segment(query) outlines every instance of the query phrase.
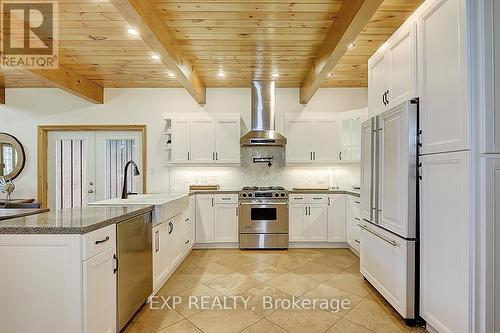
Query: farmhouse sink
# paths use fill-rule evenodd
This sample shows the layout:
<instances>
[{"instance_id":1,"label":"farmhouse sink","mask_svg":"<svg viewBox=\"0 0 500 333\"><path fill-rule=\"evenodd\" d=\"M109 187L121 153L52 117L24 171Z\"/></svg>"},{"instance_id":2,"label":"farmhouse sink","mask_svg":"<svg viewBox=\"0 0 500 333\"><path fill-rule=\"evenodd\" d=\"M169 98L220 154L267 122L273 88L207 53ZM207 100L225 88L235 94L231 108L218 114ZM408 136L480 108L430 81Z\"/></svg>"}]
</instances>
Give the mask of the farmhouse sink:
<instances>
[{"instance_id":1,"label":"farmhouse sink","mask_svg":"<svg viewBox=\"0 0 500 333\"><path fill-rule=\"evenodd\" d=\"M153 213L153 225L157 225L177 215L188 208L188 194L140 194L138 195L131 195L126 199L117 198L99 201L87 204L90 206L123 206L146 205L150 205L154 206Z\"/></svg>"}]
</instances>

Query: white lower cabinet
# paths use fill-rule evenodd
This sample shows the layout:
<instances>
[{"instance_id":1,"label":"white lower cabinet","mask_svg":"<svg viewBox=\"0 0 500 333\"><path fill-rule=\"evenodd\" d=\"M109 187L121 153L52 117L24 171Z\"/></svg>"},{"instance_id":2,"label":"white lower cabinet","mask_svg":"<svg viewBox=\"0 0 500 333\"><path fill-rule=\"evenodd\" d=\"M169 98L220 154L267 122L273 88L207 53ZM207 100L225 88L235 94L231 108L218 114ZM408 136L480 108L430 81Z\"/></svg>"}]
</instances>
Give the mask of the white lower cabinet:
<instances>
[{"instance_id":1,"label":"white lower cabinet","mask_svg":"<svg viewBox=\"0 0 500 333\"><path fill-rule=\"evenodd\" d=\"M456 333L469 332L469 266L469 193L470 162L469 151L422 156L420 206L420 314L433 328L440 332L452 332Z\"/></svg>"},{"instance_id":2,"label":"white lower cabinet","mask_svg":"<svg viewBox=\"0 0 500 333\"><path fill-rule=\"evenodd\" d=\"M336 194L334 195L330 195L328 201L328 242L346 242L346 195L342 194Z\"/></svg>"},{"instance_id":3,"label":"white lower cabinet","mask_svg":"<svg viewBox=\"0 0 500 333\"><path fill-rule=\"evenodd\" d=\"M238 242L238 204L215 204L215 242Z\"/></svg>"},{"instance_id":4,"label":"white lower cabinet","mask_svg":"<svg viewBox=\"0 0 500 333\"><path fill-rule=\"evenodd\" d=\"M214 243L215 239L215 225L214 202L214 195L210 194L197 194L196 197L196 243Z\"/></svg>"},{"instance_id":5,"label":"white lower cabinet","mask_svg":"<svg viewBox=\"0 0 500 333\"><path fill-rule=\"evenodd\" d=\"M308 241L315 242L326 242L328 239L327 227L328 223L328 219L327 214L328 210L326 204L310 204L308 208L309 212L308 213L307 238Z\"/></svg>"},{"instance_id":6,"label":"white lower cabinet","mask_svg":"<svg viewBox=\"0 0 500 333\"><path fill-rule=\"evenodd\" d=\"M116 273L115 275L116 262L115 258L116 254L116 246L113 247L87 260L83 261L83 293L84 297L83 301L84 311L84 332L89 333L116 333Z\"/></svg>"},{"instance_id":7,"label":"white lower cabinet","mask_svg":"<svg viewBox=\"0 0 500 333\"><path fill-rule=\"evenodd\" d=\"M188 209L183 212L182 221L183 219L183 231L184 253L187 254L191 249L194 246L196 237L195 230L195 218L196 198L193 194L189 199Z\"/></svg>"},{"instance_id":8,"label":"white lower cabinet","mask_svg":"<svg viewBox=\"0 0 500 333\"><path fill-rule=\"evenodd\" d=\"M307 241L307 204L289 204L289 241L294 242L303 241Z\"/></svg>"},{"instance_id":9,"label":"white lower cabinet","mask_svg":"<svg viewBox=\"0 0 500 333\"><path fill-rule=\"evenodd\" d=\"M196 243L210 244L211 243L217 243L238 242L238 194L196 194Z\"/></svg>"},{"instance_id":10,"label":"white lower cabinet","mask_svg":"<svg viewBox=\"0 0 500 333\"><path fill-rule=\"evenodd\" d=\"M289 240L293 242L299 242L303 241L310 242L327 242L327 208L326 204L290 204L289 211Z\"/></svg>"},{"instance_id":11,"label":"white lower cabinet","mask_svg":"<svg viewBox=\"0 0 500 333\"><path fill-rule=\"evenodd\" d=\"M360 201L358 197L347 195L346 204L346 240L349 245L359 253L360 249L360 229L359 224L361 221L360 205Z\"/></svg>"},{"instance_id":12,"label":"white lower cabinet","mask_svg":"<svg viewBox=\"0 0 500 333\"><path fill-rule=\"evenodd\" d=\"M367 222L362 224L361 232L360 255L360 265L362 274L384 297L403 317L412 316L414 311L413 304L413 300L408 300L409 295L406 291L415 289L415 281L414 277L415 265L411 258L415 258L415 242L406 240L371 224Z\"/></svg>"},{"instance_id":13,"label":"white lower cabinet","mask_svg":"<svg viewBox=\"0 0 500 333\"><path fill-rule=\"evenodd\" d=\"M153 228L153 289L155 290L159 289L166 279L168 275L169 271L166 244L167 237L169 225L165 222L159 225L158 225Z\"/></svg>"}]
</instances>

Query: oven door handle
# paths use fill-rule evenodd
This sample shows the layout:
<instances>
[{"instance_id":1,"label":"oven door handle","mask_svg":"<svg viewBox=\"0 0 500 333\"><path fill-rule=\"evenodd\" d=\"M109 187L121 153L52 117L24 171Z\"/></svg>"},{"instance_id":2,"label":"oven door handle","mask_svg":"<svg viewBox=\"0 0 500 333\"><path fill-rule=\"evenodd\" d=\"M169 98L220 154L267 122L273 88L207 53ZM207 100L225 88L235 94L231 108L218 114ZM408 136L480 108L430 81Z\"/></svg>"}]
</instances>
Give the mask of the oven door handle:
<instances>
[{"instance_id":1,"label":"oven door handle","mask_svg":"<svg viewBox=\"0 0 500 333\"><path fill-rule=\"evenodd\" d=\"M268 205L272 206L277 205L288 205L288 202L241 202L238 204L243 205Z\"/></svg>"}]
</instances>

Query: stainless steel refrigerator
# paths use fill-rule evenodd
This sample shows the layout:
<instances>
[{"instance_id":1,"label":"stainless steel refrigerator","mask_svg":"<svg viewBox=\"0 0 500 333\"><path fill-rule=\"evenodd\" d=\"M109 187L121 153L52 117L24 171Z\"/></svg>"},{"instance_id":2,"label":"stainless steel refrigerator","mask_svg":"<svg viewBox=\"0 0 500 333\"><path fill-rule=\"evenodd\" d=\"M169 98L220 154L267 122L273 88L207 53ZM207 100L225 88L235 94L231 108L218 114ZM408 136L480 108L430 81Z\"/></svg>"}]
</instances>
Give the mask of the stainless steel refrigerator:
<instances>
[{"instance_id":1,"label":"stainless steel refrigerator","mask_svg":"<svg viewBox=\"0 0 500 333\"><path fill-rule=\"evenodd\" d=\"M418 241L418 206L418 99L413 99L402 103L362 124L361 193L361 221L359 225L361 229L360 254L361 273L408 322L418 320L418 286L417 282L418 264L417 251Z\"/></svg>"}]
</instances>

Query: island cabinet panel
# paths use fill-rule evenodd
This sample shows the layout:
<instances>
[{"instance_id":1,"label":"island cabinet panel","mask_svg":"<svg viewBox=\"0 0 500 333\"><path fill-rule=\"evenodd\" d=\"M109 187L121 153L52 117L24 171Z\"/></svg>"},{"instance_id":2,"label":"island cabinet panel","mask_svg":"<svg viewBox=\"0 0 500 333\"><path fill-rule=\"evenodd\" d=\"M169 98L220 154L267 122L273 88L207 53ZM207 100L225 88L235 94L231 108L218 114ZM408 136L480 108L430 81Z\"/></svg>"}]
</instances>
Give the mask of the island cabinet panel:
<instances>
[{"instance_id":1,"label":"island cabinet panel","mask_svg":"<svg viewBox=\"0 0 500 333\"><path fill-rule=\"evenodd\" d=\"M0 265L1 269L0 278L0 332L21 333L32 332L43 333L66 332L82 332L84 315L82 285L83 285L81 239L81 235L29 235L1 234L0 239Z\"/></svg>"},{"instance_id":2,"label":"island cabinet panel","mask_svg":"<svg viewBox=\"0 0 500 333\"><path fill-rule=\"evenodd\" d=\"M83 288L84 300L84 333L107 333L116 332L116 312L117 308L116 303L117 282L116 277L116 262L115 258L116 252L116 245L109 249L83 262L83 278L84 284Z\"/></svg>"}]
</instances>

